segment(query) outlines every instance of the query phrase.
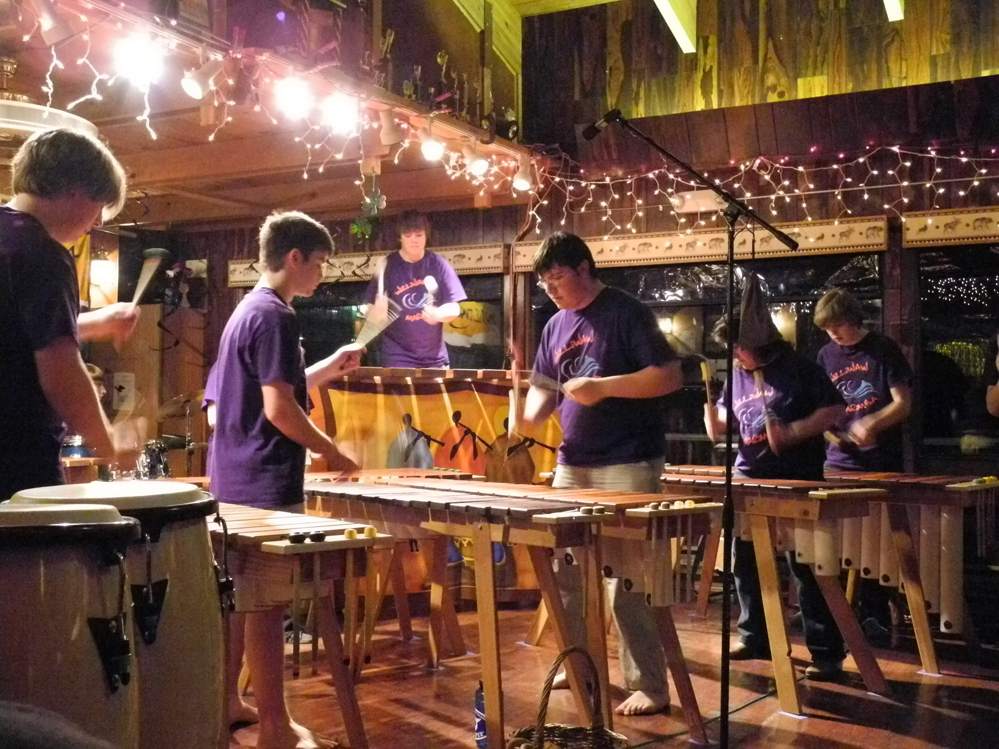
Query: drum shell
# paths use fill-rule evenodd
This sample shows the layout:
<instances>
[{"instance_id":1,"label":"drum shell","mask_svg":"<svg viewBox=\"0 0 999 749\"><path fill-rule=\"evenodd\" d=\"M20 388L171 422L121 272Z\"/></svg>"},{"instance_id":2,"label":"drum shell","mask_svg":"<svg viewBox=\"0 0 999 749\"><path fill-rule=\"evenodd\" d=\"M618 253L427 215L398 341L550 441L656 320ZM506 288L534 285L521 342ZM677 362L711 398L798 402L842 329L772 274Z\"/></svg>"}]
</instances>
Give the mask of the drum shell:
<instances>
[{"instance_id":1,"label":"drum shell","mask_svg":"<svg viewBox=\"0 0 999 749\"><path fill-rule=\"evenodd\" d=\"M139 635L133 648L136 658L136 672L140 686L139 724L141 749L174 749L179 746L194 749L213 749L217 746L223 721L224 667L223 659L222 620L212 549L207 524L203 517L167 523L163 527L157 541L151 542L152 581L168 580L167 589L154 641L148 645ZM146 564L147 552L145 543L141 541L130 545L126 563L135 596L142 595L137 588L147 582Z\"/></svg>"},{"instance_id":2,"label":"drum shell","mask_svg":"<svg viewBox=\"0 0 999 749\"><path fill-rule=\"evenodd\" d=\"M119 567L106 565L95 545L60 545L0 549L0 663L0 699L31 704L63 715L91 735L105 739L121 749L139 749L139 684L136 678L111 693L87 618L113 618L118 614ZM136 643L131 616L126 616L126 633L134 651Z\"/></svg>"}]
</instances>

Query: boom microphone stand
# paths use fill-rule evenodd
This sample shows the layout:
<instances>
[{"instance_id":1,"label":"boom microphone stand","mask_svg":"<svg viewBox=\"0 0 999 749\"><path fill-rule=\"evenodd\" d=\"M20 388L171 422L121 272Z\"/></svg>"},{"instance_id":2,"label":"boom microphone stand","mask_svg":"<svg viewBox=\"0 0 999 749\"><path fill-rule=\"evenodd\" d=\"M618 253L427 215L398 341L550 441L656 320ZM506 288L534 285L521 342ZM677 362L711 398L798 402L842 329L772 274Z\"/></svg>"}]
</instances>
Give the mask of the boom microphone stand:
<instances>
[{"instance_id":1,"label":"boom microphone stand","mask_svg":"<svg viewBox=\"0 0 999 749\"><path fill-rule=\"evenodd\" d=\"M798 243L785 233L770 224L752 209L733 195L709 180L634 126L621 113L618 108L606 113L600 121L584 129L583 136L588 140L594 138L610 123L617 122L628 132L644 142L684 172L698 186L713 192L725 203L722 211L727 227L727 288L726 311L730 324L733 319L734 299L735 238L737 225L741 221L747 224L754 223L766 229L780 242L792 251L798 249ZM721 690L719 746L724 749L729 747L729 713L731 606L731 573L734 514L732 493L734 420L732 405L732 388L731 381L726 394L725 492L722 516L722 524L724 536L723 567ZM730 379L733 369L735 335L730 325L727 349L727 366Z\"/></svg>"}]
</instances>

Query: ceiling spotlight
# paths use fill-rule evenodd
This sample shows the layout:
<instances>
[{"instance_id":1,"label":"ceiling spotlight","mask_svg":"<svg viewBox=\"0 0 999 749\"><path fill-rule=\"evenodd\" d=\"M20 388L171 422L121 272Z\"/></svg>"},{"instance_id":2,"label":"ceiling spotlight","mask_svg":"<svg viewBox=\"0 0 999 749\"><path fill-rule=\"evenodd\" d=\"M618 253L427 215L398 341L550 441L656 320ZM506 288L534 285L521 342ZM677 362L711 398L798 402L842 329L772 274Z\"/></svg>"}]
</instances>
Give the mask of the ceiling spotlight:
<instances>
[{"instance_id":1,"label":"ceiling spotlight","mask_svg":"<svg viewBox=\"0 0 999 749\"><path fill-rule=\"evenodd\" d=\"M130 81L143 92L148 92L150 85L157 82L163 72L166 53L161 40L145 34L134 34L118 41L114 49L114 58L116 74Z\"/></svg>"},{"instance_id":2,"label":"ceiling spotlight","mask_svg":"<svg viewBox=\"0 0 999 749\"><path fill-rule=\"evenodd\" d=\"M306 81L293 75L276 82L274 89L275 106L290 120L301 120L307 117L314 104L314 96Z\"/></svg>"},{"instance_id":3,"label":"ceiling spotlight","mask_svg":"<svg viewBox=\"0 0 999 749\"><path fill-rule=\"evenodd\" d=\"M381 128L379 136L382 145L389 146L402 142L405 138L404 132L395 118L395 110L391 108L380 110L379 115L381 123Z\"/></svg>"},{"instance_id":4,"label":"ceiling spotlight","mask_svg":"<svg viewBox=\"0 0 999 749\"><path fill-rule=\"evenodd\" d=\"M438 161L444 156L445 147L443 143L432 136L429 128L421 128L416 132L422 144L421 151L424 157L428 161Z\"/></svg>"},{"instance_id":5,"label":"ceiling spotlight","mask_svg":"<svg viewBox=\"0 0 999 749\"><path fill-rule=\"evenodd\" d=\"M181 85L185 93L192 98L200 100L211 90L215 88L213 81L222 70L224 63L222 59L210 58L201 67L195 70L186 71L181 81Z\"/></svg>"},{"instance_id":6,"label":"ceiling spotlight","mask_svg":"<svg viewBox=\"0 0 999 749\"><path fill-rule=\"evenodd\" d=\"M525 156L521 156L519 160L519 168L513 179L512 184L513 189L520 192L530 190L533 184L531 172L531 162L529 158Z\"/></svg>"},{"instance_id":7,"label":"ceiling spotlight","mask_svg":"<svg viewBox=\"0 0 999 749\"><path fill-rule=\"evenodd\" d=\"M54 0L34 0L33 4L42 38L47 46L53 46L74 35L74 31L64 19L55 6Z\"/></svg>"},{"instance_id":8,"label":"ceiling spotlight","mask_svg":"<svg viewBox=\"0 0 999 749\"><path fill-rule=\"evenodd\" d=\"M322 124L329 128L332 133L347 136L357 133L359 121L359 99L343 93L338 92L330 95L321 103L321 112Z\"/></svg>"},{"instance_id":9,"label":"ceiling spotlight","mask_svg":"<svg viewBox=\"0 0 999 749\"><path fill-rule=\"evenodd\" d=\"M469 173L477 177L481 177L485 175L488 170L490 165L489 160L477 153L473 144L467 144L462 147L462 154L464 158L466 169Z\"/></svg>"}]
</instances>

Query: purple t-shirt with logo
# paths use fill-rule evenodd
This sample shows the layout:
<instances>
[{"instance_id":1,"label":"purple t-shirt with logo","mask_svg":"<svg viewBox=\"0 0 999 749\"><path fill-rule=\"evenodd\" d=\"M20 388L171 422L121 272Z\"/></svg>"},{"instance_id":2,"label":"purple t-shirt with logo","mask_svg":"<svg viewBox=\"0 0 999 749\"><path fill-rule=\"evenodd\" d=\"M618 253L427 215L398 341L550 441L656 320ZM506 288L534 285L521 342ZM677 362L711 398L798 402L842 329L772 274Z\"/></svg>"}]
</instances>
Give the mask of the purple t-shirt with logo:
<instances>
[{"instance_id":1,"label":"purple t-shirt with logo","mask_svg":"<svg viewBox=\"0 0 999 749\"><path fill-rule=\"evenodd\" d=\"M733 389L733 410L740 432L740 444L735 466L739 472L751 478L801 480L822 480L825 457L824 437L819 435L804 441L778 456L770 448L766 434L765 417L768 410L781 421L789 423L805 418L821 408L843 404L843 399L820 367L794 351L788 346L763 368L764 388L758 387L752 372L736 366L732 377L725 384L716 405L723 408L730 383Z\"/></svg>"},{"instance_id":2,"label":"purple t-shirt with logo","mask_svg":"<svg viewBox=\"0 0 999 749\"><path fill-rule=\"evenodd\" d=\"M41 224L31 215L0 206L0 384L0 499L5 499L21 489L64 483L59 455L65 426L43 393L34 355L62 338L78 339L77 318L79 311L79 293L74 262L69 252L49 235Z\"/></svg>"},{"instance_id":3,"label":"purple t-shirt with logo","mask_svg":"<svg viewBox=\"0 0 999 749\"><path fill-rule=\"evenodd\" d=\"M818 362L847 403L846 413L837 424L836 431L845 434L853 423L884 408L892 402L891 387L911 386L913 375L911 368L898 345L888 337L873 331L867 333L855 346L843 346L833 342L826 344L818 353ZM826 463L837 470L898 471L903 469L903 446L901 425L878 435L876 445L864 447L845 441L840 445L828 443Z\"/></svg>"},{"instance_id":4,"label":"purple t-shirt with logo","mask_svg":"<svg viewBox=\"0 0 999 749\"><path fill-rule=\"evenodd\" d=\"M387 327L380 340L383 366L405 368L439 368L448 366L448 355L444 341L442 325L428 323L422 319L422 310L429 301L424 279L429 276L436 280L438 287L433 300L435 306L462 301L467 297L456 272L442 257L430 251L426 251L423 258L415 263L408 262L396 251L387 257L384 279L384 289L389 298L398 305L399 317ZM377 279L372 279L366 293L366 302L374 302L377 291Z\"/></svg>"},{"instance_id":5,"label":"purple t-shirt with logo","mask_svg":"<svg viewBox=\"0 0 999 749\"><path fill-rule=\"evenodd\" d=\"M651 311L637 299L616 288L605 287L588 306L580 310L561 310L554 315L543 331L532 374L532 384L544 388L552 381L563 383L576 377L607 377L634 373L651 366L664 366L677 358L659 328ZM560 391L556 396L556 405L564 438L558 453L558 464L576 467L599 467L631 463L663 457L665 453L665 399L608 398L592 406L585 406L567 398Z\"/></svg>"},{"instance_id":6,"label":"purple t-shirt with logo","mask_svg":"<svg viewBox=\"0 0 999 749\"><path fill-rule=\"evenodd\" d=\"M295 399L304 409L308 403L304 358L296 315L274 290L260 287L246 296L229 319L221 339L218 358L206 389L206 400L210 390L216 405L216 424L212 439L210 476L211 490L221 501L266 508L302 502L305 465L305 448L283 434L264 416L262 386L281 381L293 386Z\"/></svg>"}]
</instances>

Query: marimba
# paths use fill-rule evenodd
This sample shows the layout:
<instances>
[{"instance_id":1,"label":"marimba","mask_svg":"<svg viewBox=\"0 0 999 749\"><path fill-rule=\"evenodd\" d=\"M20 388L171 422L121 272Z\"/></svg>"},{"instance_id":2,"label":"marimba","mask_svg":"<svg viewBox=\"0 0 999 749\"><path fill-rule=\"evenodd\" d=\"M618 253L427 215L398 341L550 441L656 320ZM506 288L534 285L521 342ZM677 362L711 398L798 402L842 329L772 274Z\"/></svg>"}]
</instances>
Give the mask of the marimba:
<instances>
[{"instance_id":1,"label":"marimba","mask_svg":"<svg viewBox=\"0 0 999 749\"><path fill-rule=\"evenodd\" d=\"M209 524L214 540L229 551L230 565L236 567L247 585L252 588L259 584L290 591L287 601L265 600L258 603L262 607L285 603L296 604L301 590L311 589L315 627L322 639L350 745L362 749L368 746L350 672L350 656L356 657L355 637L348 631L342 643L332 601L332 583L343 578L347 586L364 567L364 554L376 545L391 540L365 524L221 503L218 511L224 523L209 519ZM313 638L313 670L315 666L317 640ZM298 655L296 643L294 656L297 670Z\"/></svg>"},{"instance_id":2,"label":"marimba","mask_svg":"<svg viewBox=\"0 0 999 749\"><path fill-rule=\"evenodd\" d=\"M693 740L699 743L707 743L703 722L692 687L670 609L681 590L685 592L692 587L693 560L689 557L685 568L679 565L681 554L692 552L694 538L711 535L711 529L720 523L721 504L698 502L701 498L692 496L664 501L662 495L592 489L554 489L550 487L483 482L473 482L469 485L445 485L394 479L390 485L402 484L427 489L443 488L474 495L514 499L526 497L544 501L557 502L610 516L601 524L600 569L602 576L623 578L627 590L645 593L647 603L653 609L661 640ZM598 606L585 606L588 633L602 632L603 620ZM597 667L601 672L602 685L606 687L606 659ZM600 653L605 649L602 642L590 643L594 651ZM686 586L680 579L682 569L687 569Z\"/></svg>"},{"instance_id":3,"label":"marimba","mask_svg":"<svg viewBox=\"0 0 999 749\"><path fill-rule=\"evenodd\" d=\"M754 546L780 706L784 712L803 715L797 681L792 664L774 552L778 545L778 525L785 533L784 544L792 544L797 562L811 565L818 585L869 691L885 695L891 692L839 583L840 563L840 521L849 518L863 518L870 514L870 501L885 498L884 490L846 487L811 481L778 481L737 478L732 483L734 510L743 514ZM718 476L668 473L664 478L667 496L673 491L684 494L694 493L715 499L725 498L725 479Z\"/></svg>"},{"instance_id":4,"label":"marimba","mask_svg":"<svg viewBox=\"0 0 999 749\"><path fill-rule=\"evenodd\" d=\"M967 476L923 476L901 473L838 472L827 474L828 479L884 489L889 498L880 515L874 514L860 523L844 521L844 567L887 586L899 586L899 563L891 553L890 536L895 527L904 521L911 530L907 531L915 547L922 592L929 611L940 615L940 631L950 635L964 632L966 609L963 592L964 536L964 512L972 507L976 514L976 554L981 557L993 556L997 547L996 503L999 498L999 481Z\"/></svg>"},{"instance_id":5,"label":"marimba","mask_svg":"<svg viewBox=\"0 0 999 749\"><path fill-rule=\"evenodd\" d=\"M600 565L598 540L601 526L611 515L569 503L523 497L482 496L461 491L464 482L433 482L427 488L394 484L338 483L307 483L305 488L312 512L359 519L376 527L424 538L426 533L472 538L488 740L490 749L502 749L504 742L502 691L492 542L519 543L527 546L543 599L551 614L559 649L565 649L568 639L565 616L550 560L550 550L572 546L588 549L584 563L587 597L603 606L597 585ZM592 717L588 696L580 674L570 665L566 670L577 707L587 721ZM447 628L440 618L447 598L431 600L431 620L433 637L441 637ZM602 613L598 608L599 631L588 633L588 642L601 644L600 657L606 662ZM605 699L602 712L610 719L609 702Z\"/></svg>"}]
</instances>

